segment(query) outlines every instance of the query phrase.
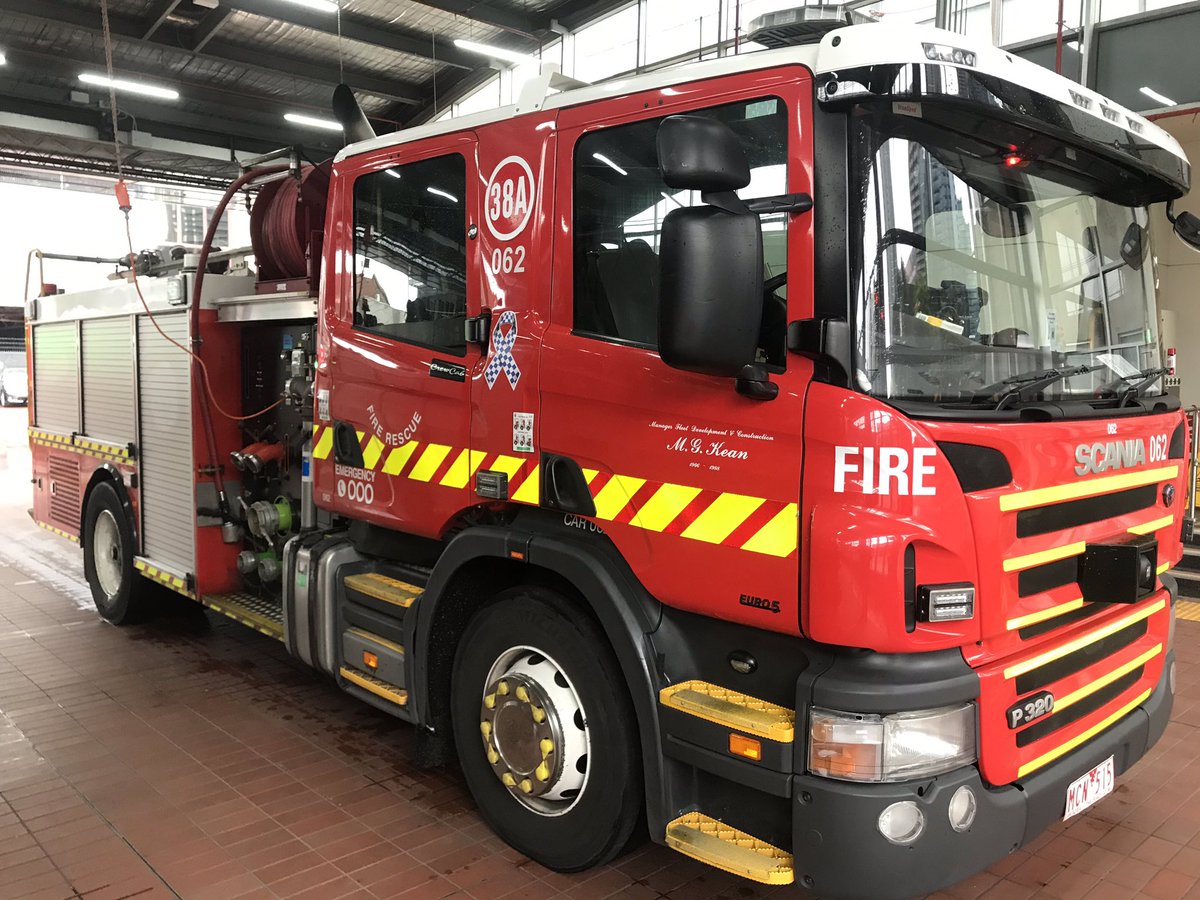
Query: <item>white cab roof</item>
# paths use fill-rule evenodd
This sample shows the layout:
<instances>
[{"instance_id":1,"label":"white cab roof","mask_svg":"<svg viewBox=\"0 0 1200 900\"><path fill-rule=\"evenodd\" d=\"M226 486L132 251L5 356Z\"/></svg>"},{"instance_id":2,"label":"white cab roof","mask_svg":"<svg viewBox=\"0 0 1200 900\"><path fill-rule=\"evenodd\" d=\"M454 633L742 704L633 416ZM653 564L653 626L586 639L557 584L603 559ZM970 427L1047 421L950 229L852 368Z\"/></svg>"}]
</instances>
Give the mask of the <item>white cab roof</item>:
<instances>
[{"instance_id":1,"label":"white cab roof","mask_svg":"<svg viewBox=\"0 0 1200 900\"><path fill-rule=\"evenodd\" d=\"M1070 80L991 45L959 34L932 28L879 24L867 24L832 30L819 43L750 53L683 65L560 92L529 102L526 95L516 104L389 133L345 147L335 158L339 161L347 157L444 134L467 130L539 109L563 108L687 82L786 65L803 65L819 76L872 65L927 62L924 43L945 44L975 53L975 66L957 66L1015 83L1121 127L1136 131L1141 137L1186 161L1186 156L1175 138L1149 120Z\"/></svg>"}]
</instances>

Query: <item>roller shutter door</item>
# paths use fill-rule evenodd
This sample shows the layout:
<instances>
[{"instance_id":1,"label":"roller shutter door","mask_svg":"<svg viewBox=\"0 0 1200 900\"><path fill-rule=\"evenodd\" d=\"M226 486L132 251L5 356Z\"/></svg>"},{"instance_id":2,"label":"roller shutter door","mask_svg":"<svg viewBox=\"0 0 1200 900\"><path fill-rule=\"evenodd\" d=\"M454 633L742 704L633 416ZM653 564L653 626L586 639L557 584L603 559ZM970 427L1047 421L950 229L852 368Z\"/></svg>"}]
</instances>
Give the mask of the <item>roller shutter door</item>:
<instances>
[{"instance_id":1,"label":"roller shutter door","mask_svg":"<svg viewBox=\"0 0 1200 900\"><path fill-rule=\"evenodd\" d=\"M68 435L77 432L80 427L78 346L75 321L37 325L33 330L35 424L39 429Z\"/></svg>"},{"instance_id":2,"label":"roller shutter door","mask_svg":"<svg viewBox=\"0 0 1200 900\"><path fill-rule=\"evenodd\" d=\"M91 320L82 322L84 433L89 437L122 445L136 442L134 405L135 387L132 328L129 317Z\"/></svg>"},{"instance_id":3,"label":"roller shutter door","mask_svg":"<svg viewBox=\"0 0 1200 900\"><path fill-rule=\"evenodd\" d=\"M183 351L164 340L147 317L138 316L138 335L141 437L139 443L143 544L143 553L146 558L180 575L194 574L194 510L190 370L190 359ZM185 313L156 315L157 321L167 335L186 346L188 338L188 321Z\"/></svg>"}]
</instances>

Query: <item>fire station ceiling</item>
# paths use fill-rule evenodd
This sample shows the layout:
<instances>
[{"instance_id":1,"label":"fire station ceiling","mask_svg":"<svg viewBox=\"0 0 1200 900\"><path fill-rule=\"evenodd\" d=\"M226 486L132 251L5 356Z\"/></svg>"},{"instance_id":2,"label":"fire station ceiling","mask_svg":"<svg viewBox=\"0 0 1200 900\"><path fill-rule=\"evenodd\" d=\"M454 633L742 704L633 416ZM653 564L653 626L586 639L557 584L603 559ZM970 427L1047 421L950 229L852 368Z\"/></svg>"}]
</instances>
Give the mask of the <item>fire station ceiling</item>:
<instances>
[{"instance_id":1,"label":"fire station ceiling","mask_svg":"<svg viewBox=\"0 0 1200 900\"><path fill-rule=\"evenodd\" d=\"M331 0L109 0L115 76L177 90L176 101L119 93L118 128L129 144L129 167L141 178L165 177L196 184L224 183L233 169L229 151L263 152L288 144L302 144L312 158L329 155L341 145L341 134L286 122L286 113L330 118L330 94L339 80L349 83L378 133L421 122L495 73L490 59L454 45L460 38L535 56L556 25L573 30L620 4L617 0L341 0L340 12ZM80 73L105 73L102 18L97 0L0 0L0 131L0 163L106 173L114 170L107 88L79 82ZM216 148L207 155L196 153L196 144Z\"/></svg>"}]
</instances>

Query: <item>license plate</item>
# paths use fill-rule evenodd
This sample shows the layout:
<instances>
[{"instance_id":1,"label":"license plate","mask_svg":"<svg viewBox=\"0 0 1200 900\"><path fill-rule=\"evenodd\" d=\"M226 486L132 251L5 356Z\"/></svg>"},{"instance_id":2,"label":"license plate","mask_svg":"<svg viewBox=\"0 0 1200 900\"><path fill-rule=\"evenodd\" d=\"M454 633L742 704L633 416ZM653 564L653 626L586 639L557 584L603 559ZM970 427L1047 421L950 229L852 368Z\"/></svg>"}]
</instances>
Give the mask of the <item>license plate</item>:
<instances>
[{"instance_id":1,"label":"license plate","mask_svg":"<svg viewBox=\"0 0 1200 900\"><path fill-rule=\"evenodd\" d=\"M1109 758L1073 782L1067 789L1064 819L1068 819L1090 807L1112 792L1115 786L1115 778L1114 757Z\"/></svg>"}]
</instances>

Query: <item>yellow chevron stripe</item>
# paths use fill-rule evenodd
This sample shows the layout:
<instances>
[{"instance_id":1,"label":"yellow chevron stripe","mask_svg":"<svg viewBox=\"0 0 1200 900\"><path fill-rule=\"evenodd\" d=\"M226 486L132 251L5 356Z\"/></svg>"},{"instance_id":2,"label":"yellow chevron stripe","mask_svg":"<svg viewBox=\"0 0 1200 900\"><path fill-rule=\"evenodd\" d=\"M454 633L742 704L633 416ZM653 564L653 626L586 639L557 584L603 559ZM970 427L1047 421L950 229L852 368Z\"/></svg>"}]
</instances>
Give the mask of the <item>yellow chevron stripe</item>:
<instances>
[{"instance_id":1,"label":"yellow chevron stripe","mask_svg":"<svg viewBox=\"0 0 1200 900\"><path fill-rule=\"evenodd\" d=\"M534 504L540 503L540 465L535 465L532 471L526 478L511 497L513 501Z\"/></svg>"},{"instance_id":2,"label":"yellow chevron stripe","mask_svg":"<svg viewBox=\"0 0 1200 900\"><path fill-rule=\"evenodd\" d=\"M1050 762L1089 740L1136 708L1150 696L1152 689L1147 689L1133 700L1103 720L1069 741L1033 760L1019 767L1018 776L1020 778Z\"/></svg>"},{"instance_id":3,"label":"yellow chevron stripe","mask_svg":"<svg viewBox=\"0 0 1200 900\"><path fill-rule=\"evenodd\" d=\"M1168 562L1164 562L1159 565L1156 570L1156 574L1160 575L1166 572L1171 568L1171 564Z\"/></svg>"},{"instance_id":4,"label":"yellow chevron stripe","mask_svg":"<svg viewBox=\"0 0 1200 900\"><path fill-rule=\"evenodd\" d=\"M1174 523L1174 515L1172 514L1128 528L1128 532L1137 535L1143 535L1148 534L1169 526Z\"/></svg>"},{"instance_id":5,"label":"yellow chevron stripe","mask_svg":"<svg viewBox=\"0 0 1200 900\"><path fill-rule=\"evenodd\" d=\"M486 455L483 451L462 450L458 455L441 481L441 485L454 488L461 488L466 487L471 477L479 467Z\"/></svg>"},{"instance_id":6,"label":"yellow chevron stripe","mask_svg":"<svg viewBox=\"0 0 1200 900\"><path fill-rule=\"evenodd\" d=\"M701 492L700 488L671 484L664 484L651 497L634 516L630 523L651 531L662 532L695 498Z\"/></svg>"},{"instance_id":7,"label":"yellow chevron stripe","mask_svg":"<svg viewBox=\"0 0 1200 900\"><path fill-rule=\"evenodd\" d=\"M1142 470L1062 485L1007 494L999 498L1001 512L1013 511L1131 488L1175 478L1178 473L1178 466L1171 465L1153 469Z\"/></svg>"},{"instance_id":8,"label":"yellow chevron stripe","mask_svg":"<svg viewBox=\"0 0 1200 900\"><path fill-rule=\"evenodd\" d=\"M1090 645L1133 624L1149 617L1166 607L1166 599L1160 599L1151 606L1110 622L1102 627L1083 636L1045 653L1014 665L1004 670L1004 679L1011 679L1027 672L1032 671L1071 653Z\"/></svg>"},{"instance_id":9,"label":"yellow chevron stripe","mask_svg":"<svg viewBox=\"0 0 1200 900\"><path fill-rule=\"evenodd\" d=\"M507 475L508 479L512 479L524 464L525 460L518 457L504 455L500 455L488 466L488 470L501 472Z\"/></svg>"},{"instance_id":10,"label":"yellow chevron stripe","mask_svg":"<svg viewBox=\"0 0 1200 900\"><path fill-rule=\"evenodd\" d=\"M631 500L635 493L645 484L645 479L617 475L613 475L595 497L596 517L602 520L610 521L618 515Z\"/></svg>"},{"instance_id":11,"label":"yellow chevron stripe","mask_svg":"<svg viewBox=\"0 0 1200 900\"><path fill-rule=\"evenodd\" d=\"M743 550L781 557L787 556L798 548L798 504L788 504L754 535L741 546Z\"/></svg>"},{"instance_id":12,"label":"yellow chevron stripe","mask_svg":"<svg viewBox=\"0 0 1200 900\"><path fill-rule=\"evenodd\" d=\"M429 482L452 448L446 445L432 444L427 444L425 450L410 473L408 478L419 481Z\"/></svg>"},{"instance_id":13,"label":"yellow chevron stripe","mask_svg":"<svg viewBox=\"0 0 1200 900\"><path fill-rule=\"evenodd\" d=\"M1073 611L1082 607L1085 603L1081 597L1043 610L1008 620L1005 627L1010 631L1015 630Z\"/></svg>"},{"instance_id":14,"label":"yellow chevron stripe","mask_svg":"<svg viewBox=\"0 0 1200 900\"><path fill-rule=\"evenodd\" d=\"M332 449L333 427L324 427L320 432L319 436L316 440L313 450L313 457L316 459L326 459L329 455Z\"/></svg>"},{"instance_id":15,"label":"yellow chevron stripe","mask_svg":"<svg viewBox=\"0 0 1200 900\"><path fill-rule=\"evenodd\" d=\"M764 503L764 499L729 493L723 493L682 532L683 537L715 544L723 541L755 511Z\"/></svg>"},{"instance_id":16,"label":"yellow chevron stripe","mask_svg":"<svg viewBox=\"0 0 1200 900\"><path fill-rule=\"evenodd\" d=\"M1147 663L1161 652L1163 648L1163 644L1159 644L1134 659L1112 671L1092 681L1075 691L1061 698L1054 699L1053 711L1057 712L1072 705Z\"/></svg>"},{"instance_id":17,"label":"yellow chevron stripe","mask_svg":"<svg viewBox=\"0 0 1200 900\"><path fill-rule=\"evenodd\" d=\"M376 466L384 449L384 444L373 434L363 452L364 468L373 470Z\"/></svg>"},{"instance_id":18,"label":"yellow chevron stripe","mask_svg":"<svg viewBox=\"0 0 1200 900\"><path fill-rule=\"evenodd\" d=\"M1081 541L1059 547L1007 559L1003 561L1003 572L1012 572L1021 570L1081 554L1086 550L1086 542Z\"/></svg>"},{"instance_id":19,"label":"yellow chevron stripe","mask_svg":"<svg viewBox=\"0 0 1200 900\"><path fill-rule=\"evenodd\" d=\"M398 475L421 443L414 441L409 441L391 451L382 469L385 474L392 475Z\"/></svg>"}]
</instances>

